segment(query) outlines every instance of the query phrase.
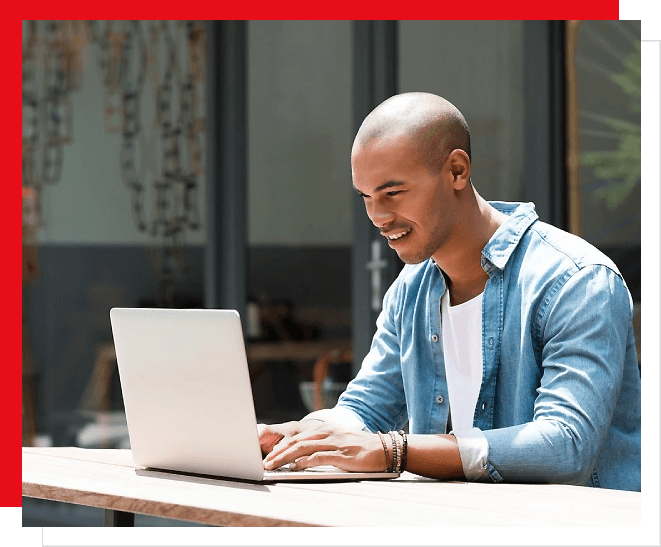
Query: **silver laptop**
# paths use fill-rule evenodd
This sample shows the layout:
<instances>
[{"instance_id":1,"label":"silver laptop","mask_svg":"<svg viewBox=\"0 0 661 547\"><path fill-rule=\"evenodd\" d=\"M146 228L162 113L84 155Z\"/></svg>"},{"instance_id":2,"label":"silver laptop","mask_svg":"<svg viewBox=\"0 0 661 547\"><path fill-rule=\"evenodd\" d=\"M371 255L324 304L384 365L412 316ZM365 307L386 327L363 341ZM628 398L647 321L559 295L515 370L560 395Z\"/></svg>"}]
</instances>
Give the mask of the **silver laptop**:
<instances>
[{"instance_id":1,"label":"silver laptop","mask_svg":"<svg viewBox=\"0 0 661 547\"><path fill-rule=\"evenodd\" d=\"M231 310L112 308L110 316L133 459L137 465L152 468L257 481L310 480L353 480L395 478L397 473L364 473L348 472L329 466L300 471L275 470L266 472L263 467L243 336L238 312Z\"/></svg>"}]
</instances>

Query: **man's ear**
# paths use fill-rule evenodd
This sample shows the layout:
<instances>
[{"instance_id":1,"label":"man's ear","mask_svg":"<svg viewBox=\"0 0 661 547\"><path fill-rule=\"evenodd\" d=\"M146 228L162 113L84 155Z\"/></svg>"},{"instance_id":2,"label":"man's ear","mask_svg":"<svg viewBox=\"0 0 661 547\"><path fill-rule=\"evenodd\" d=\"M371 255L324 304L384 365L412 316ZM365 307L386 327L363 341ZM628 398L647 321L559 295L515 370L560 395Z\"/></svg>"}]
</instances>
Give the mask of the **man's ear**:
<instances>
[{"instance_id":1,"label":"man's ear","mask_svg":"<svg viewBox=\"0 0 661 547\"><path fill-rule=\"evenodd\" d=\"M460 149L455 149L449 154L448 159L449 167L453 177L453 181L452 181L454 189L458 191L463 189L466 185L470 183L471 162L466 152Z\"/></svg>"}]
</instances>

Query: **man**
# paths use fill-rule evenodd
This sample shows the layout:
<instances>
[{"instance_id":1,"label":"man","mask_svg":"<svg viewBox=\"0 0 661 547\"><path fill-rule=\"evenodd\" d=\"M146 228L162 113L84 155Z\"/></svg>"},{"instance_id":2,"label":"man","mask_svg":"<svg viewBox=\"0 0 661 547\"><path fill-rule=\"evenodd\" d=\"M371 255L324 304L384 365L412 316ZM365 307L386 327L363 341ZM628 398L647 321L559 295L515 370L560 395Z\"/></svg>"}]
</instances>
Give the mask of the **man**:
<instances>
[{"instance_id":1,"label":"man","mask_svg":"<svg viewBox=\"0 0 661 547\"><path fill-rule=\"evenodd\" d=\"M368 216L406 265L385 296L372 346L359 372L333 409L318 411L297 422L259 427L265 467L332 465L349 470L402 469L429 477L492 481L565 483L640 491L640 378L633 335L631 298L620 273L612 261L583 240L539 221L532 205L484 201L472 186L469 129L461 113L443 98L422 92L393 96L368 115L355 138L351 158L354 187L363 198ZM395 433L408 422L410 434Z\"/></svg>"}]
</instances>

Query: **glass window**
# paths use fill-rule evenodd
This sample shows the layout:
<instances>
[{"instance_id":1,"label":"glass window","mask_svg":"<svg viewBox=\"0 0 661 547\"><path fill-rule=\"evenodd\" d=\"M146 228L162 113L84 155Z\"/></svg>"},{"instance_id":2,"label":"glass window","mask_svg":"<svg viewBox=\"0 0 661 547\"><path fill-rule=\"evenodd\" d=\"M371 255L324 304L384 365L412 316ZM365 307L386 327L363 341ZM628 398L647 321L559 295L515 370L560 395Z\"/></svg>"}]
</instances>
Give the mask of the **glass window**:
<instances>
[{"instance_id":1,"label":"glass window","mask_svg":"<svg viewBox=\"0 0 661 547\"><path fill-rule=\"evenodd\" d=\"M567 103L568 145L569 218L571 231L585 238L612 258L624 276L634 301L634 321L639 357L640 353L641 250L641 41L641 21L569 21L566 28L568 99Z\"/></svg>"}]
</instances>

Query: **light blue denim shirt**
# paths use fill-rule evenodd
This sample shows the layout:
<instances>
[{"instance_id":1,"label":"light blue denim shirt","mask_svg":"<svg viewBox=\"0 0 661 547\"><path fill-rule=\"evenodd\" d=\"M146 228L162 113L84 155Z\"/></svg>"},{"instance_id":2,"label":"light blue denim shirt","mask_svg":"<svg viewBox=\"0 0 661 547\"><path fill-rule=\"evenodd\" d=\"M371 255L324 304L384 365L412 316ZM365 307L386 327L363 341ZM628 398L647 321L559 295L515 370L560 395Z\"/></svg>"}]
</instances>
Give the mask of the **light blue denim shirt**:
<instances>
[{"instance_id":1,"label":"light blue denim shirt","mask_svg":"<svg viewBox=\"0 0 661 547\"><path fill-rule=\"evenodd\" d=\"M472 425L482 431L488 442L488 454L484 464L486 481L567 483L617 489L640 490L640 400L640 380L632 324L632 300L621 275L611 260L584 240L539 221L532 204L492 202L493 206L509 216L482 251L482 267L489 276L483 294L483 377ZM349 410L372 432L399 429L409 422L409 432L427 434L448 432L449 401L442 346L440 300L446 288L443 276L431 259L416 265L406 265L386 294L372 345L359 373L339 400L336 409L342 414Z\"/></svg>"}]
</instances>

